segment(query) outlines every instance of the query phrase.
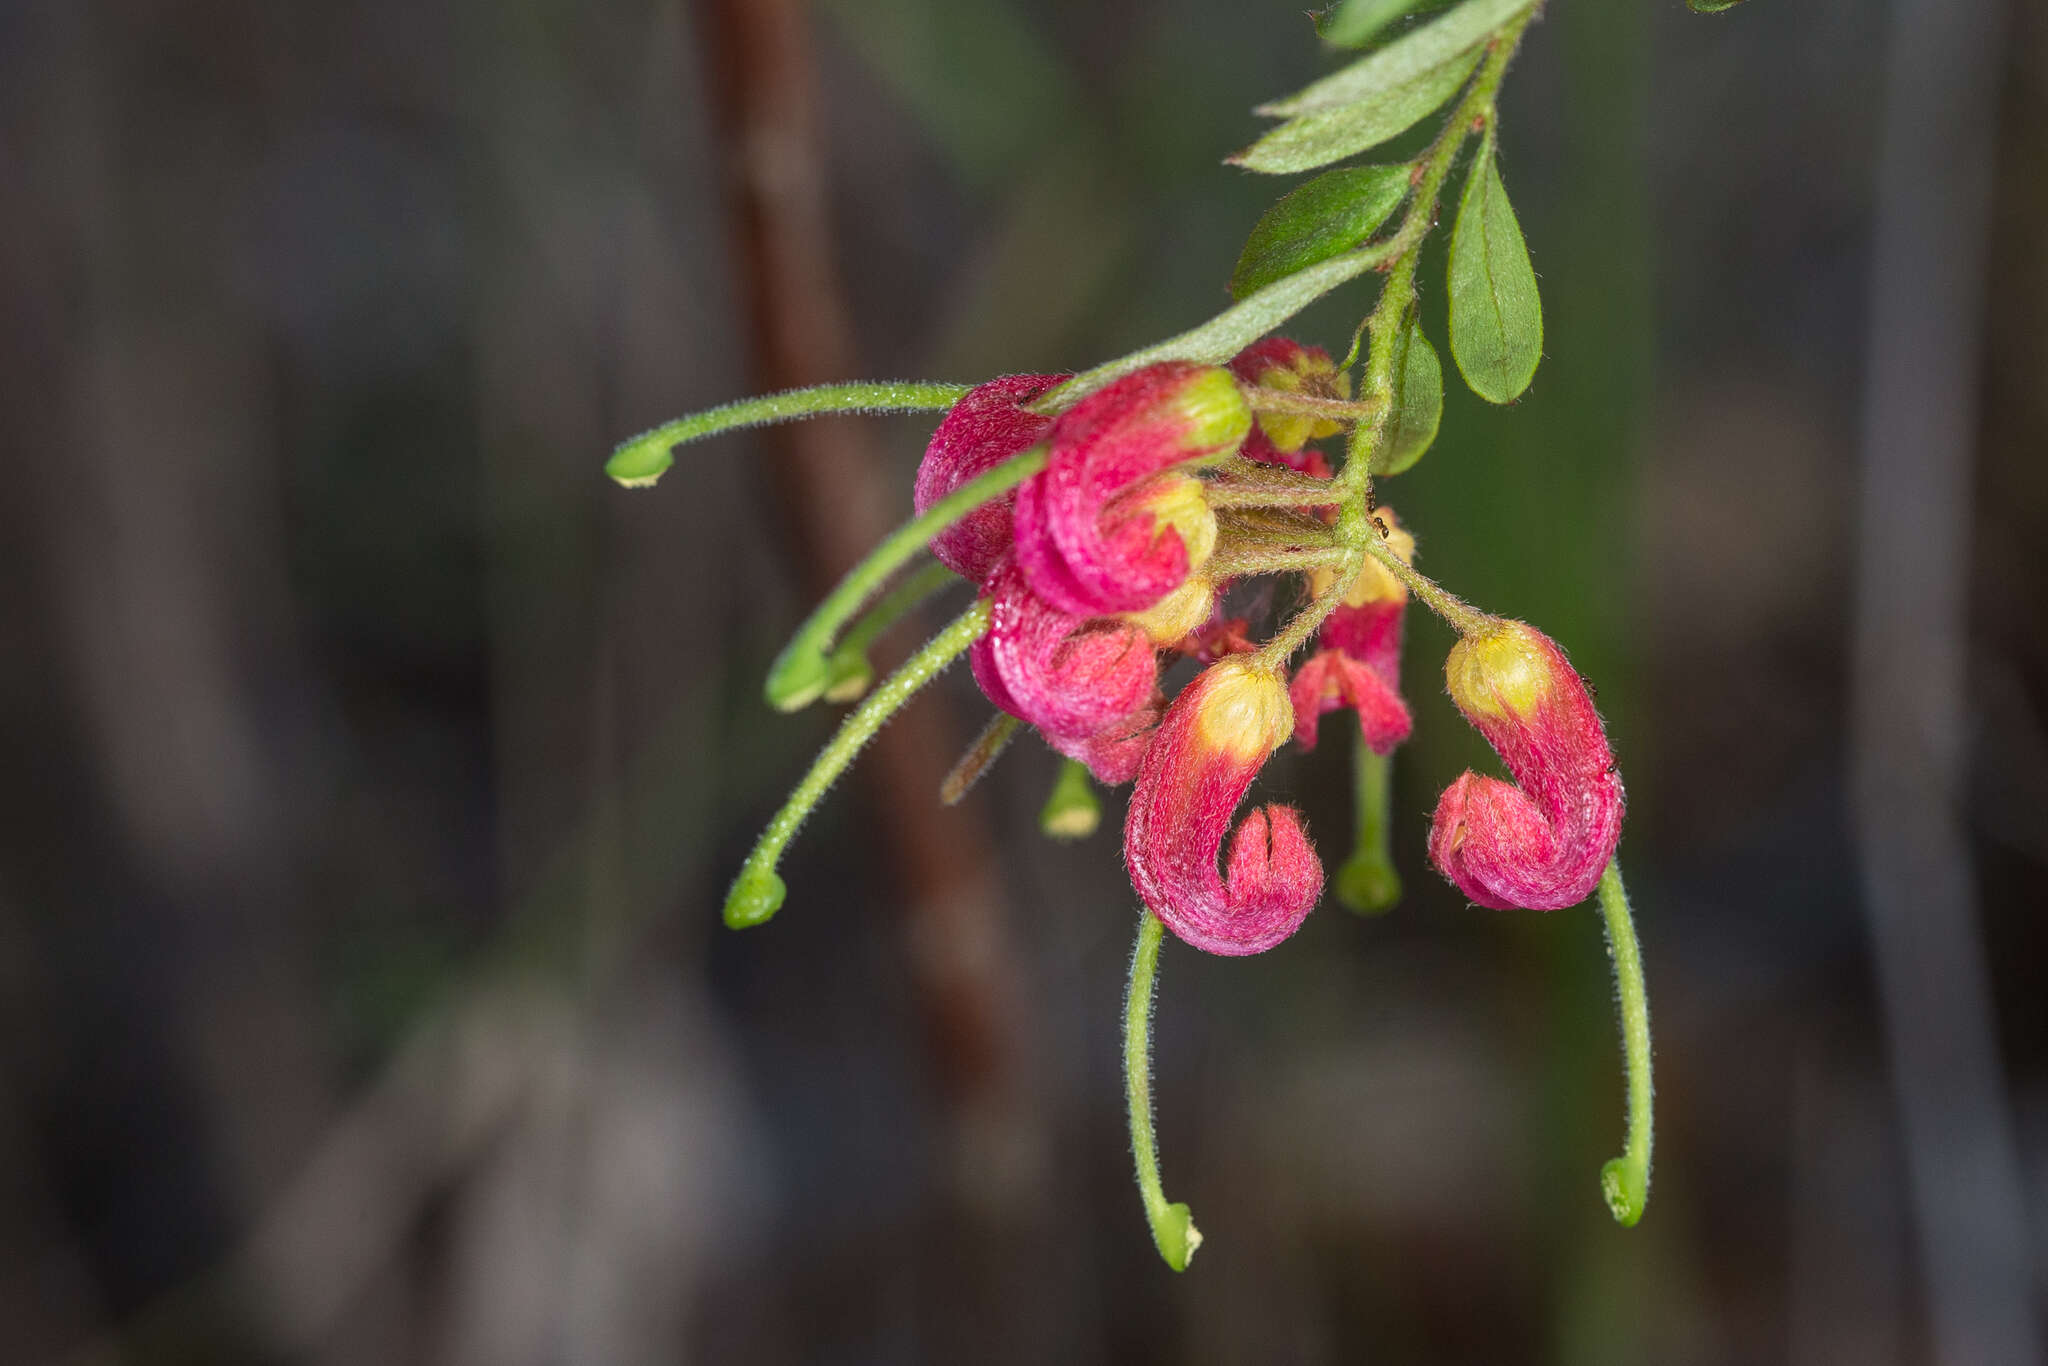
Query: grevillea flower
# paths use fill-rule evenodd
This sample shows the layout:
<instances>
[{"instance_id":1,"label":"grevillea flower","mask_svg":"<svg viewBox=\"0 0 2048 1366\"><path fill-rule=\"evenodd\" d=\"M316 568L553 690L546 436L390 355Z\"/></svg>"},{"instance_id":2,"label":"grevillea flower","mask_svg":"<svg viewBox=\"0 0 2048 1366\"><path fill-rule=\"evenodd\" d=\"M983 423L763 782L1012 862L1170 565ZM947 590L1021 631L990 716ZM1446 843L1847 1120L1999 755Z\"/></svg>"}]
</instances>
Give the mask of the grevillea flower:
<instances>
[{"instance_id":1,"label":"grevillea flower","mask_svg":"<svg viewBox=\"0 0 2048 1366\"><path fill-rule=\"evenodd\" d=\"M1156 717L1157 665L1152 642L1138 625L1114 618L1084 618L1049 605L1032 592L1014 558L1006 557L994 568L983 590L991 609L989 630L970 648L969 662L982 691L995 705L1039 728L1054 747L1088 764L1104 782L1122 782L1133 776L1142 735Z\"/></svg>"},{"instance_id":2,"label":"grevillea flower","mask_svg":"<svg viewBox=\"0 0 2048 1366\"><path fill-rule=\"evenodd\" d=\"M1143 902L1182 940L1201 950L1232 957L1263 952L1291 935L1312 909L1322 890L1323 871L1294 809L1270 804L1245 816L1231 841L1225 873L1219 874L1217 858L1230 819L1260 768L1292 731L1292 716L1285 684L1276 673L1235 656L1207 668L1174 699L1143 757L1127 814L1125 854L1132 881Z\"/></svg>"},{"instance_id":3,"label":"grevillea flower","mask_svg":"<svg viewBox=\"0 0 2048 1366\"><path fill-rule=\"evenodd\" d=\"M1288 338L1273 336L1252 344L1231 361L1230 368L1245 383L1269 389L1329 399L1349 399L1350 376L1340 372L1324 348L1303 345ZM1306 443L1339 433L1340 423L1311 415L1267 411L1259 413L1242 451L1251 460L1282 465L1319 477L1330 477L1331 469L1322 453Z\"/></svg>"},{"instance_id":4,"label":"grevillea flower","mask_svg":"<svg viewBox=\"0 0 2048 1366\"><path fill-rule=\"evenodd\" d=\"M1365 744L1384 755L1409 737L1413 717L1399 691L1400 662L1408 588L1377 560L1369 560L1342 602L1319 627L1319 650L1296 671L1289 691L1296 718L1295 740L1305 749L1314 749L1321 714L1341 707L1356 710ZM1377 514L1388 527L1387 545L1405 562L1412 562L1415 540L1395 519L1391 509L1382 507ZM1319 593L1326 584L1312 580L1311 590Z\"/></svg>"},{"instance_id":5,"label":"grevillea flower","mask_svg":"<svg viewBox=\"0 0 2048 1366\"><path fill-rule=\"evenodd\" d=\"M1090 395L1058 418L1051 429L1049 468L1020 487L1013 515L1018 560L1037 595L1060 610L1085 615L1147 610L1178 587L1212 550L1217 530L1199 479L1182 468L1235 452L1251 426L1251 413L1230 372L1218 367L1168 361L1139 370Z\"/></svg>"},{"instance_id":6,"label":"grevillea flower","mask_svg":"<svg viewBox=\"0 0 2048 1366\"><path fill-rule=\"evenodd\" d=\"M1031 412L1023 406L1070 377L1066 375L1016 375L997 378L974 388L956 402L935 430L916 477L913 493L914 510L921 513L954 489L1046 439L1054 420ZM942 563L972 581L982 582L1012 541L1013 490L971 512L932 539L929 549Z\"/></svg>"},{"instance_id":7,"label":"grevillea flower","mask_svg":"<svg viewBox=\"0 0 2048 1366\"><path fill-rule=\"evenodd\" d=\"M1447 687L1458 707L1497 750L1519 786L1466 771L1444 792L1436 810L1429 841L1430 856L1440 871L1474 902L1493 909L1555 909L1577 904L1593 891L1618 844L1625 797L1608 742L1588 690L1559 647L1544 634L1521 622L1500 621L1460 639L1446 662Z\"/></svg>"}]
</instances>

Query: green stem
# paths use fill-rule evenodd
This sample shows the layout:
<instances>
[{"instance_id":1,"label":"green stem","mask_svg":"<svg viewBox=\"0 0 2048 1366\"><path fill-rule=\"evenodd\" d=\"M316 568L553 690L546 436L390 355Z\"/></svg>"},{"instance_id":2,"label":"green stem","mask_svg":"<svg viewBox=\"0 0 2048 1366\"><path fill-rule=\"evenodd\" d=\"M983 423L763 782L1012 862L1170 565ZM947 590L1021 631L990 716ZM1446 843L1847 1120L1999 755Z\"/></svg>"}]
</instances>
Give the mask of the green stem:
<instances>
[{"instance_id":1,"label":"green stem","mask_svg":"<svg viewBox=\"0 0 2048 1366\"><path fill-rule=\"evenodd\" d=\"M1536 11L1534 6L1498 31L1472 83L1445 121L1436 140L1415 162L1420 174L1399 228L1387 242L1391 264L1377 304L1365 323L1371 338L1358 400L1379 402L1379 415L1354 427L1347 441L1347 462L1338 478L1356 496L1371 484L1370 462L1381 441L1393 403L1395 344L1416 302L1414 278L1423 242L1435 225L1439 195L1461 148L1478 127L1492 128L1496 113L1495 100L1507 67Z\"/></svg>"},{"instance_id":2,"label":"green stem","mask_svg":"<svg viewBox=\"0 0 2048 1366\"><path fill-rule=\"evenodd\" d=\"M1499 619L1466 603L1408 564L1374 531L1363 536L1360 541L1362 547L1435 611L1463 635L1470 635L1492 626Z\"/></svg>"},{"instance_id":3,"label":"green stem","mask_svg":"<svg viewBox=\"0 0 2048 1366\"><path fill-rule=\"evenodd\" d=\"M671 449L676 446L739 428L790 421L830 413L877 413L943 411L950 408L971 386L928 382L883 381L820 385L737 401L674 420L621 443L605 465L606 474L625 487L651 487L673 464Z\"/></svg>"},{"instance_id":4,"label":"green stem","mask_svg":"<svg viewBox=\"0 0 2048 1366\"><path fill-rule=\"evenodd\" d=\"M939 533L985 503L995 499L1046 467L1047 448L1039 446L1013 457L949 493L918 516L891 532L862 562L851 569L799 629L772 665L763 691L770 704L785 712L800 709L822 694L832 680L828 653L835 635L884 581Z\"/></svg>"},{"instance_id":5,"label":"green stem","mask_svg":"<svg viewBox=\"0 0 2048 1366\"><path fill-rule=\"evenodd\" d=\"M1360 915L1375 915L1392 908L1400 900L1402 885L1391 856L1389 811L1391 782L1391 756L1375 752L1354 728L1354 789L1356 838L1352 854L1336 875L1334 886L1338 901Z\"/></svg>"},{"instance_id":6,"label":"green stem","mask_svg":"<svg viewBox=\"0 0 2048 1366\"><path fill-rule=\"evenodd\" d=\"M1605 920L1606 935L1617 987L1627 1071L1628 1135L1624 1155L1604 1163L1601 1176L1602 1191L1616 1220L1625 1227L1633 1227L1643 1215L1649 1191L1653 1137L1653 1081L1647 992L1640 951L1628 900L1617 861L1610 861L1599 883L1598 897Z\"/></svg>"},{"instance_id":7,"label":"green stem","mask_svg":"<svg viewBox=\"0 0 2048 1366\"><path fill-rule=\"evenodd\" d=\"M1281 631L1260 648L1253 661L1269 669L1282 669L1296 650L1308 640L1352 588L1363 561L1355 552L1346 552L1338 561L1330 583L1308 606L1294 616Z\"/></svg>"},{"instance_id":8,"label":"green stem","mask_svg":"<svg viewBox=\"0 0 2048 1366\"><path fill-rule=\"evenodd\" d=\"M1219 550L1203 566L1203 572L1216 581L1253 575L1311 571L1343 563L1348 552L1333 548L1286 550L1265 550L1253 545Z\"/></svg>"},{"instance_id":9,"label":"green stem","mask_svg":"<svg viewBox=\"0 0 2048 1366\"><path fill-rule=\"evenodd\" d=\"M1066 841L1085 839L1096 832L1102 817L1101 804L1094 791L1090 773L1086 765L1074 759L1066 759L1039 816L1040 829L1049 838Z\"/></svg>"},{"instance_id":10,"label":"green stem","mask_svg":"<svg viewBox=\"0 0 2048 1366\"><path fill-rule=\"evenodd\" d=\"M1022 724L1021 719L1000 710L990 720L942 781L939 792L941 804L947 806L957 805L1009 746Z\"/></svg>"},{"instance_id":11,"label":"green stem","mask_svg":"<svg viewBox=\"0 0 2048 1366\"><path fill-rule=\"evenodd\" d=\"M849 629L828 660L829 678L823 694L828 702L851 702L864 694L873 682L873 668L866 651L880 636L927 599L961 579L944 564L935 561L910 574Z\"/></svg>"},{"instance_id":12,"label":"green stem","mask_svg":"<svg viewBox=\"0 0 2048 1366\"><path fill-rule=\"evenodd\" d=\"M725 924L736 929L762 924L776 913L786 897L786 886L776 870L781 855L811 810L888 718L986 631L989 619L988 602L978 599L882 684L850 714L762 834L730 890L724 909Z\"/></svg>"},{"instance_id":13,"label":"green stem","mask_svg":"<svg viewBox=\"0 0 2048 1366\"><path fill-rule=\"evenodd\" d=\"M1341 501L1342 492L1329 480L1277 470L1269 474L1245 473L1235 466L1229 477L1210 481L1204 488L1205 498L1212 509L1240 507L1314 507L1334 505Z\"/></svg>"},{"instance_id":14,"label":"green stem","mask_svg":"<svg viewBox=\"0 0 2048 1366\"><path fill-rule=\"evenodd\" d=\"M1124 1058L1129 1123L1138 1184L1155 1245L1170 1269L1183 1272L1202 1241L1187 1205L1166 1201L1159 1171L1153 1123L1150 1078L1150 1027L1163 925L1149 909L1142 913L1126 997Z\"/></svg>"},{"instance_id":15,"label":"green stem","mask_svg":"<svg viewBox=\"0 0 2048 1366\"><path fill-rule=\"evenodd\" d=\"M1378 400L1356 400L1328 398L1306 393L1272 388L1263 385L1240 383L1240 391L1253 411L1320 417L1347 423L1376 416L1384 405Z\"/></svg>"}]
</instances>

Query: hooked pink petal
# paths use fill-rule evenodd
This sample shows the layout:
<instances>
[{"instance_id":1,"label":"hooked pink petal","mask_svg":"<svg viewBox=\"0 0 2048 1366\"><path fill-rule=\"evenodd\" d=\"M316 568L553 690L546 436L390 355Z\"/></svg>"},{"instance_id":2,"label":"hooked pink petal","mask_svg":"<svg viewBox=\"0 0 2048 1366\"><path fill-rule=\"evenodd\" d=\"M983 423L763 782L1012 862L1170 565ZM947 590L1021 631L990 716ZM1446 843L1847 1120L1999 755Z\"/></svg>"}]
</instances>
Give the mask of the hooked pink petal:
<instances>
[{"instance_id":1,"label":"hooked pink petal","mask_svg":"<svg viewBox=\"0 0 2048 1366\"><path fill-rule=\"evenodd\" d=\"M1158 478L1174 467L1235 450L1250 427L1250 413L1228 371L1176 360L1144 368L1087 397L1054 422L1048 469L1019 488L1013 523L1019 560L1034 590L1052 606L1080 615L1146 610L1182 583L1192 566L1191 555L1208 551L1188 546L1176 523L1161 524L1161 503L1179 508L1192 523L1209 516L1197 487Z\"/></svg>"},{"instance_id":2,"label":"hooked pink petal","mask_svg":"<svg viewBox=\"0 0 2048 1366\"><path fill-rule=\"evenodd\" d=\"M1218 856L1232 816L1260 768L1292 727L1284 683L1275 675L1235 657L1205 670L1173 702L1144 755L1127 814L1125 856L1133 883L1144 903L1183 941L1210 953L1237 956L1262 952L1293 934L1313 907L1322 889L1323 872L1295 810L1271 804L1248 815L1237 829L1228 853L1227 874L1218 872Z\"/></svg>"},{"instance_id":3,"label":"hooked pink petal","mask_svg":"<svg viewBox=\"0 0 2048 1366\"><path fill-rule=\"evenodd\" d=\"M1576 904L1590 895L1618 844L1626 798L1605 733L1587 688L1554 641L1520 622L1503 622L1491 630L1462 639L1446 664L1451 694L1463 713L1489 739L1518 785L1466 772L1444 792L1434 816L1429 844L1431 859L1443 874L1477 904L1497 909L1556 909Z\"/></svg>"}]
</instances>

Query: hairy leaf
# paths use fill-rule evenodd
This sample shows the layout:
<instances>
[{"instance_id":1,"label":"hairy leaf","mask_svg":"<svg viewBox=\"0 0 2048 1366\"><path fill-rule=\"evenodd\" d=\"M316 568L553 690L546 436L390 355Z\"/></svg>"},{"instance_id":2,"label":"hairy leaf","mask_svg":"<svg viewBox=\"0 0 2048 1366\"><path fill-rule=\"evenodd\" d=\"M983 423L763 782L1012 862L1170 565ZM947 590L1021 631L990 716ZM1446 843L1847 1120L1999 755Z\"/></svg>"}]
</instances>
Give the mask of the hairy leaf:
<instances>
[{"instance_id":1,"label":"hairy leaf","mask_svg":"<svg viewBox=\"0 0 2048 1366\"><path fill-rule=\"evenodd\" d=\"M1319 36L1325 41L1338 46L1363 47L1375 40L1389 24L1410 14L1443 7L1447 0L1346 0L1333 17L1319 28Z\"/></svg>"},{"instance_id":2,"label":"hairy leaf","mask_svg":"<svg viewBox=\"0 0 2048 1366\"><path fill-rule=\"evenodd\" d=\"M1289 117L1338 109L1403 85L1478 48L1500 28L1531 7L1535 0L1468 0L1464 5L1288 97L1259 106L1254 112L1267 116Z\"/></svg>"},{"instance_id":3,"label":"hairy leaf","mask_svg":"<svg viewBox=\"0 0 2048 1366\"><path fill-rule=\"evenodd\" d=\"M1305 267L1329 259L1363 242L1386 221L1411 188L1406 165L1351 167L1322 175L1286 195L1262 216L1247 239L1230 281L1232 297L1241 298Z\"/></svg>"},{"instance_id":4,"label":"hairy leaf","mask_svg":"<svg viewBox=\"0 0 2048 1366\"><path fill-rule=\"evenodd\" d=\"M1296 272L1260 290L1194 329L1085 371L1027 405L1034 411L1055 415L1114 380L1159 361L1180 359L1206 364L1222 364L1334 288L1385 263L1389 256L1382 247L1365 246Z\"/></svg>"},{"instance_id":5,"label":"hairy leaf","mask_svg":"<svg viewBox=\"0 0 2048 1366\"><path fill-rule=\"evenodd\" d=\"M1483 54L1475 46L1435 66L1422 69L1397 85L1376 90L1353 102L1289 119L1228 161L1244 168L1270 174L1286 174L1313 169L1361 152L1400 134L1449 99L1465 82Z\"/></svg>"},{"instance_id":6,"label":"hairy leaf","mask_svg":"<svg viewBox=\"0 0 2048 1366\"><path fill-rule=\"evenodd\" d=\"M1525 390L1542 358L1542 319L1537 283L1526 244L1498 172L1494 140L1489 133L1466 180L1451 241L1448 270L1450 342L1454 359L1471 389L1494 404L1511 402Z\"/></svg>"},{"instance_id":7,"label":"hairy leaf","mask_svg":"<svg viewBox=\"0 0 2048 1366\"><path fill-rule=\"evenodd\" d=\"M1717 13L1732 8L1744 0L1688 0L1689 7L1694 11L1700 13Z\"/></svg>"},{"instance_id":8,"label":"hairy leaf","mask_svg":"<svg viewBox=\"0 0 2048 1366\"><path fill-rule=\"evenodd\" d=\"M1416 464L1433 442L1441 420L1443 405L1443 376L1437 353L1416 320L1411 319L1397 343L1393 359L1394 389L1393 405L1380 443L1371 460L1371 472L1376 475L1397 475Z\"/></svg>"}]
</instances>

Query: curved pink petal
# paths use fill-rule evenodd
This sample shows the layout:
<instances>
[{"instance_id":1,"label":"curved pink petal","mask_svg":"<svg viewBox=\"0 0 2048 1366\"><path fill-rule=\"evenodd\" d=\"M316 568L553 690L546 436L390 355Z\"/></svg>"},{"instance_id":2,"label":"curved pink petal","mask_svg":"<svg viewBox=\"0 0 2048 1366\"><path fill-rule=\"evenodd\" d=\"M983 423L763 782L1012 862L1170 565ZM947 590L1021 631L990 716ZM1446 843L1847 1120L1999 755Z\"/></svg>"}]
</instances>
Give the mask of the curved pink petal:
<instances>
[{"instance_id":1,"label":"curved pink petal","mask_svg":"<svg viewBox=\"0 0 2048 1366\"><path fill-rule=\"evenodd\" d=\"M1285 685L1275 674L1234 657L1214 665L1192 681L1172 703L1144 755L1127 814L1125 853L1133 884L1144 903L1182 940L1206 952L1234 956L1262 953L1297 930L1320 895L1324 874L1295 810L1271 804L1246 815L1231 841L1224 872L1218 873L1218 855L1233 814L1265 760L1286 738L1292 725Z\"/></svg>"},{"instance_id":2,"label":"curved pink petal","mask_svg":"<svg viewBox=\"0 0 2048 1366\"><path fill-rule=\"evenodd\" d=\"M1235 450L1250 427L1250 412L1228 370L1182 362L1165 362L1133 373L1086 398L1054 422L1048 469L1019 489L1013 518L1018 557L1034 591L1056 608L1081 615L1145 610L1179 585L1208 548L1189 546L1182 534L1207 520L1207 535L1213 539L1213 523L1197 482L1168 470Z\"/></svg>"},{"instance_id":3,"label":"curved pink petal","mask_svg":"<svg viewBox=\"0 0 2048 1366\"><path fill-rule=\"evenodd\" d=\"M1396 685L1388 682L1385 674L1341 650L1326 649L1318 651L1296 671L1289 688L1296 719L1295 739L1305 751L1315 748L1321 714L1348 707L1357 712L1363 741L1378 754L1388 754L1412 732L1412 716Z\"/></svg>"},{"instance_id":4,"label":"curved pink petal","mask_svg":"<svg viewBox=\"0 0 2048 1366\"><path fill-rule=\"evenodd\" d=\"M992 572L983 590L991 605L990 628L970 649L970 667L991 702L1054 736L1073 742L1091 736L1146 708L1157 691L1157 664L1151 643L1139 627L1124 621L1083 618L1052 607L1034 594L1014 561L1006 558Z\"/></svg>"},{"instance_id":5,"label":"curved pink petal","mask_svg":"<svg viewBox=\"0 0 2048 1366\"><path fill-rule=\"evenodd\" d=\"M1475 903L1495 909L1555 909L1577 904L1591 894L1618 842L1625 809L1624 791L1601 723L1586 686L1553 640L1523 623L1503 621L1490 631L1466 637L1453 649L1446 668L1450 691L1459 708L1499 753L1518 785L1466 772L1440 797L1429 840L1430 856L1440 871Z\"/></svg>"},{"instance_id":6,"label":"curved pink petal","mask_svg":"<svg viewBox=\"0 0 2048 1366\"><path fill-rule=\"evenodd\" d=\"M919 514L964 483L1046 439L1054 420L1031 412L1022 406L1070 377L1065 375L1015 375L996 378L975 388L955 403L935 430L918 471L913 492L913 505ZM932 539L930 549L942 563L978 584L1011 544L1014 490L972 512Z\"/></svg>"}]
</instances>

